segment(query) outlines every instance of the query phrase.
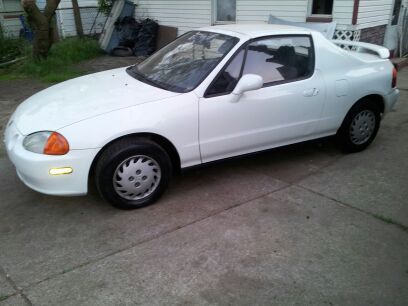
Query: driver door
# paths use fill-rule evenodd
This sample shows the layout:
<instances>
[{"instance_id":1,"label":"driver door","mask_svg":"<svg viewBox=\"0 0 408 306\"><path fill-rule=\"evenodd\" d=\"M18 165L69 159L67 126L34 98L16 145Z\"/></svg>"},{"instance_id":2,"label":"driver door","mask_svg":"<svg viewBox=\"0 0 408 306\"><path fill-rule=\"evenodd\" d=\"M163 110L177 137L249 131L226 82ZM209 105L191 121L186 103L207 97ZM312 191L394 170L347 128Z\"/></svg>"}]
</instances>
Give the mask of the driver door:
<instances>
[{"instance_id":1,"label":"driver door","mask_svg":"<svg viewBox=\"0 0 408 306\"><path fill-rule=\"evenodd\" d=\"M273 36L252 41L234 55L208 88L204 96L199 100L199 138L202 161L205 162L262 150L303 140L310 138L317 133L316 129L323 109L325 92L324 83L319 71L314 69L314 52L312 38L306 35L288 35L286 36ZM262 76L264 83L262 89L244 92L238 101L233 100L231 93L243 74L256 74Z\"/></svg>"}]
</instances>

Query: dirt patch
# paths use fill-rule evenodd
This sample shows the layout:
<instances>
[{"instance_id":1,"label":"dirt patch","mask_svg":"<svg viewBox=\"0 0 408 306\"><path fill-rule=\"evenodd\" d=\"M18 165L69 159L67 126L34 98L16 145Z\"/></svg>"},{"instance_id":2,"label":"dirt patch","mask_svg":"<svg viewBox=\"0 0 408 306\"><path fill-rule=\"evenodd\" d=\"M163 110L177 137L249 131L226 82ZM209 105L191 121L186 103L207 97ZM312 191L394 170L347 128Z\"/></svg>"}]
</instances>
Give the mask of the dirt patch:
<instances>
[{"instance_id":1,"label":"dirt patch","mask_svg":"<svg viewBox=\"0 0 408 306\"><path fill-rule=\"evenodd\" d=\"M114 57L105 55L100 57L87 61L78 65L78 68L86 73L93 73L117 68L130 66L136 64L140 62L145 58L141 57Z\"/></svg>"}]
</instances>

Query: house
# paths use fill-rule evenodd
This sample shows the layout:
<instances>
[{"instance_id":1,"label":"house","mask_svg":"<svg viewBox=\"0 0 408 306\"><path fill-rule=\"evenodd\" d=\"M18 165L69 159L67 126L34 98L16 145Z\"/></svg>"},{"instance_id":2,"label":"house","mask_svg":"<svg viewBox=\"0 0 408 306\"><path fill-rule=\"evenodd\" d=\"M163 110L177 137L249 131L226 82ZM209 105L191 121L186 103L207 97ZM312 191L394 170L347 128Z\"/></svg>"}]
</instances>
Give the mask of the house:
<instances>
[{"instance_id":1,"label":"house","mask_svg":"<svg viewBox=\"0 0 408 306\"><path fill-rule=\"evenodd\" d=\"M381 45L385 44L390 49L396 48L398 44L404 48L400 53L404 54L408 53L408 26L402 27L402 23L408 24L408 16L407 12L408 0L127 0L136 3L135 17L140 18L151 18L157 21L160 25L176 27L179 35L196 28L215 24L238 23L252 23L267 22L270 15L290 21L299 22L328 22L335 21L337 26L334 38L339 39L369 42ZM20 15L24 13L21 7L20 0L0 0L0 24L4 32L9 35L18 36L21 28ZM85 35L101 33L107 17L98 12L97 0L78 0ZM76 31L71 0L62 0L56 12L56 19L60 37L67 37L76 35ZM37 0L37 4L40 8L44 8L46 0Z\"/></svg>"},{"instance_id":2,"label":"house","mask_svg":"<svg viewBox=\"0 0 408 306\"><path fill-rule=\"evenodd\" d=\"M397 24L403 18L399 18L400 7L408 4L408 0L272 0L134 0L136 6L136 16L140 18L152 18L162 25L178 27L179 35L194 28L216 24L239 23L252 23L267 22L270 14L279 18L297 22L327 22L336 21L337 26L334 38L368 42L383 45L387 26Z\"/></svg>"},{"instance_id":3,"label":"house","mask_svg":"<svg viewBox=\"0 0 408 306\"><path fill-rule=\"evenodd\" d=\"M9 35L18 36L21 28L21 23L19 17L22 13L22 9L20 1L16 0L0 0L0 23L1 31Z\"/></svg>"},{"instance_id":4,"label":"house","mask_svg":"<svg viewBox=\"0 0 408 306\"><path fill-rule=\"evenodd\" d=\"M84 34L97 34L101 32L105 23L106 17L103 13L98 13L98 0L78 0L78 4L80 8L81 17ZM75 24L74 17L71 0L61 0L61 1L56 12L57 23L59 31L60 37L68 37L77 35ZM37 0L37 2L40 1L46 2L46 0Z\"/></svg>"},{"instance_id":5,"label":"house","mask_svg":"<svg viewBox=\"0 0 408 306\"><path fill-rule=\"evenodd\" d=\"M7 35L18 37L22 26L20 19L20 16L25 14L21 5L21 0L0 0L0 25L4 33ZM97 0L78 0L84 34L93 34L101 32L107 17L101 13L98 13L98 4ZM72 0L61 0L61 1L56 11L56 23L60 37L68 37L77 35L74 18L72 4ZM44 9L47 0L37 0L36 2L40 10Z\"/></svg>"}]
</instances>

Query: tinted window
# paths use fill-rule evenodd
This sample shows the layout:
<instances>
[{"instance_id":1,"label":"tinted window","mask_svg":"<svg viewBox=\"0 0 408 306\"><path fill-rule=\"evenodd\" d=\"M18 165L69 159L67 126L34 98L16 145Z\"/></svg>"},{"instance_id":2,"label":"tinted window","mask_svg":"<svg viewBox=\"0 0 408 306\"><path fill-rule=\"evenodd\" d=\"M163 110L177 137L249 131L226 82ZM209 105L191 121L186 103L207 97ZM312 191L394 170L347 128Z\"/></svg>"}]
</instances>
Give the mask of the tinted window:
<instances>
[{"instance_id":1,"label":"tinted window","mask_svg":"<svg viewBox=\"0 0 408 306\"><path fill-rule=\"evenodd\" d=\"M253 42L247 48L247 56L244 69L242 74L257 74L263 77L265 84L283 81L293 80L306 77L312 74L314 67L314 59L311 41L309 37L291 36L285 37L277 37L264 39Z\"/></svg>"},{"instance_id":2,"label":"tinted window","mask_svg":"<svg viewBox=\"0 0 408 306\"><path fill-rule=\"evenodd\" d=\"M243 58L244 58L245 50L241 50L228 65L224 70L217 78L210 88L207 93L209 95L232 92L239 80L242 66Z\"/></svg>"}]
</instances>

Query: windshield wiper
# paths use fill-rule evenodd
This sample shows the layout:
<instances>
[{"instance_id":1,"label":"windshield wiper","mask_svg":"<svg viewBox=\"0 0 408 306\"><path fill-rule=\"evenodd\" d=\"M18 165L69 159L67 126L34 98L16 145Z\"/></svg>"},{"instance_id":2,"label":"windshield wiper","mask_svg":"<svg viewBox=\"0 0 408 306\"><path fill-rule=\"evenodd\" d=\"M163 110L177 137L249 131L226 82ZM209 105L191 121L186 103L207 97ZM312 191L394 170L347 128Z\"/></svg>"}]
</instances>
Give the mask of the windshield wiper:
<instances>
[{"instance_id":1,"label":"windshield wiper","mask_svg":"<svg viewBox=\"0 0 408 306\"><path fill-rule=\"evenodd\" d=\"M138 71L136 65L132 66L131 66L126 69L126 72L133 77L143 82L156 87L166 90L168 90L163 86L151 80Z\"/></svg>"}]
</instances>

